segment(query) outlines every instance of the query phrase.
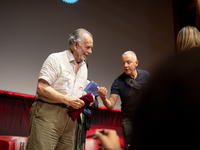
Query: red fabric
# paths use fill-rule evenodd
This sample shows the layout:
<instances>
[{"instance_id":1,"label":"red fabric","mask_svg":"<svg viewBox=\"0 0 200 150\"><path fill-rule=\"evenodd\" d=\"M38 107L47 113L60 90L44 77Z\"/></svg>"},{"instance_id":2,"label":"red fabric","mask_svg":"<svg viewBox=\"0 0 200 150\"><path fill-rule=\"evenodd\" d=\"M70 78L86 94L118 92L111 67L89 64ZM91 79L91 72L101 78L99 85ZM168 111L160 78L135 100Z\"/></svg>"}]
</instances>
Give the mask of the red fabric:
<instances>
[{"instance_id":1,"label":"red fabric","mask_svg":"<svg viewBox=\"0 0 200 150\"><path fill-rule=\"evenodd\" d=\"M69 107L69 113L73 120L77 120L75 119L83 112L84 108L87 108L88 107L90 103L94 101L93 98L93 97L91 93L87 93L87 94L81 97L82 98L79 98L85 102L85 104L82 108L78 109L74 109L73 107Z\"/></svg>"},{"instance_id":2,"label":"red fabric","mask_svg":"<svg viewBox=\"0 0 200 150\"><path fill-rule=\"evenodd\" d=\"M121 112L121 109L117 109L113 108L111 111ZM98 109L102 109L109 110L105 107L103 106L98 106Z\"/></svg>"},{"instance_id":3,"label":"red fabric","mask_svg":"<svg viewBox=\"0 0 200 150\"><path fill-rule=\"evenodd\" d=\"M32 103L36 100L32 97L25 97L16 95L12 93L13 94L7 93L5 92L0 90L0 135L7 135L24 136L28 136L29 134L29 122L30 118L29 114L31 107ZM122 126L121 116L121 112L119 111L115 111L104 109L102 109L104 108L99 106L100 109L95 109L92 114L91 126L105 126L105 128L113 127L117 128Z\"/></svg>"},{"instance_id":4,"label":"red fabric","mask_svg":"<svg viewBox=\"0 0 200 150\"><path fill-rule=\"evenodd\" d=\"M29 114L32 103L36 100L32 98L30 98L22 97L13 95L3 94L0 93L0 135L9 135L28 136L29 134L29 122L30 118Z\"/></svg>"},{"instance_id":5,"label":"red fabric","mask_svg":"<svg viewBox=\"0 0 200 150\"><path fill-rule=\"evenodd\" d=\"M90 125L100 126L98 125L103 126L119 127L122 127L122 119L121 112L117 111L108 110L104 109L97 109L93 112L92 117L92 124Z\"/></svg>"}]
</instances>

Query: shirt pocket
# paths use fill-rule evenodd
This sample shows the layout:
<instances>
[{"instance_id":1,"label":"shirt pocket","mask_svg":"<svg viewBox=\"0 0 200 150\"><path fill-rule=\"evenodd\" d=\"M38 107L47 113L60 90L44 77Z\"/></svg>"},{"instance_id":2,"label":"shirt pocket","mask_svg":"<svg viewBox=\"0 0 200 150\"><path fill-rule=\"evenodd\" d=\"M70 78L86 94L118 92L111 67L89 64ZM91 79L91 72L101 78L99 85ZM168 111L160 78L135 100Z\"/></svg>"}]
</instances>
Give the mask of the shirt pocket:
<instances>
[{"instance_id":1,"label":"shirt pocket","mask_svg":"<svg viewBox=\"0 0 200 150\"><path fill-rule=\"evenodd\" d=\"M73 88L73 86L72 88L74 80L74 76L72 75L71 74L69 71L65 70L63 71L62 72L55 85L55 89L61 93L66 95L67 94L71 91L68 90Z\"/></svg>"},{"instance_id":2,"label":"shirt pocket","mask_svg":"<svg viewBox=\"0 0 200 150\"><path fill-rule=\"evenodd\" d=\"M83 92L85 88L86 77L82 76L79 76L76 80L76 86L79 91L83 93Z\"/></svg>"}]
</instances>

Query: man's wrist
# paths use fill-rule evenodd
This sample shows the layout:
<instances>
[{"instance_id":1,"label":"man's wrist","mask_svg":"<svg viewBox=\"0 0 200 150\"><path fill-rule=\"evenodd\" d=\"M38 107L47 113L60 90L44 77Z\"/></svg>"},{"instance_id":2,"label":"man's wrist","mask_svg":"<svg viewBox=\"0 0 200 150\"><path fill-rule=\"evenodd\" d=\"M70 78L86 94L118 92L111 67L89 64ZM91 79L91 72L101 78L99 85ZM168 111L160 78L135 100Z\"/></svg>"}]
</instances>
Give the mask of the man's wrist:
<instances>
[{"instance_id":1,"label":"man's wrist","mask_svg":"<svg viewBox=\"0 0 200 150\"><path fill-rule=\"evenodd\" d=\"M72 97L65 96L64 101L65 104L69 106L70 104L69 105L70 101L70 98Z\"/></svg>"},{"instance_id":2,"label":"man's wrist","mask_svg":"<svg viewBox=\"0 0 200 150\"><path fill-rule=\"evenodd\" d=\"M110 109L114 108L113 107L112 103L113 102L109 101L110 103Z\"/></svg>"}]
</instances>

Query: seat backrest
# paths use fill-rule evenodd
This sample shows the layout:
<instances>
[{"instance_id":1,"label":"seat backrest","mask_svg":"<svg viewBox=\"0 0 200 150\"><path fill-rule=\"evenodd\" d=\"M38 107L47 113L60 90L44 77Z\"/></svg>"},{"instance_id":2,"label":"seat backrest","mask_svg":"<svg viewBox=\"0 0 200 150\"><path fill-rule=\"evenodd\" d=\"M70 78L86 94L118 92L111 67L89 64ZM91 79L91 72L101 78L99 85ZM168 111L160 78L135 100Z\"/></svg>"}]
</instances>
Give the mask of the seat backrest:
<instances>
[{"instance_id":1,"label":"seat backrest","mask_svg":"<svg viewBox=\"0 0 200 150\"><path fill-rule=\"evenodd\" d=\"M25 150L26 145L28 140L28 137L18 136L0 136L0 139L7 140L15 141L14 142L14 144L15 146L14 145L15 149L13 150ZM22 143L23 145L23 149L21 149L22 144L21 146Z\"/></svg>"},{"instance_id":2,"label":"seat backrest","mask_svg":"<svg viewBox=\"0 0 200 150\"><path fill-rule=\"evenodd\" d=\"M5 139L1 139L0 137L0 150L14 150L15 144L13 140Z\"/></svg>"}]
</instances>

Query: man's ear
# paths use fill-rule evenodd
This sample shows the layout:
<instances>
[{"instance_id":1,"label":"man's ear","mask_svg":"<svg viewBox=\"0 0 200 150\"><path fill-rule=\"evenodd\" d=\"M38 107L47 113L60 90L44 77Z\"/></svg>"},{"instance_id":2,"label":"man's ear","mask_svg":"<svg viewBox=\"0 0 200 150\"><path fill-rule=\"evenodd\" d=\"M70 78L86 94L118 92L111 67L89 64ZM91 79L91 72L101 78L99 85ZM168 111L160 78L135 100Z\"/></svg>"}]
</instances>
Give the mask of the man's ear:
<instances>
[{"instance_id":1,"label":"man's ear","mask_svg":"<svg viewBox=\"0 0 200 150\"><path fill-rule=\"evenodd\" d=\"M139 63L139 62L137 59L136 64L137 67Z\"/></svg>"},{"instance_id":2,"label":"man's ear","mask_svg":"<svg viewBox=\"0 0 200 150\"><path fill-rule=\"evenodd\" d=\"M75 41L73 45L74 50L76 50L78 47L78 41Z\"/></svg>"}]
</instances>

